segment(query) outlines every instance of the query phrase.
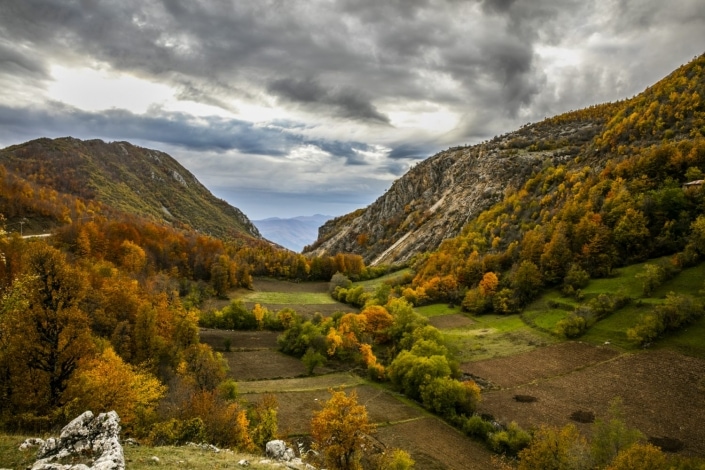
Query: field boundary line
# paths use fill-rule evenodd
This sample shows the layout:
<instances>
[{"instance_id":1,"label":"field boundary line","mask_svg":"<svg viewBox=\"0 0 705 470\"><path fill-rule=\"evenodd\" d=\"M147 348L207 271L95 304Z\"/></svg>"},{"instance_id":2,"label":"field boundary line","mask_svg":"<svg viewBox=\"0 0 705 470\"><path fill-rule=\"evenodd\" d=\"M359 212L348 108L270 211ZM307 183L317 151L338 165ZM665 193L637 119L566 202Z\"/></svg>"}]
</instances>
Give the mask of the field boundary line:
<instances>
[{"instance_id":1,"label":"field boundary line","mask_svg":"<svg viewBox=\"0 0 705 470\"><path fill-rule=\"evenodd\" d=\"M621 358L635 354L636 353L622 352L618 352L618 354L608 359L593 363L581 365L569 371L545 377L538 378L527 382L509 387L500 387L499 390L506 390L510 391L531 385L538 385L544 382L571 375L571 374L609 363Z\"/></svg>"}]
</instances>

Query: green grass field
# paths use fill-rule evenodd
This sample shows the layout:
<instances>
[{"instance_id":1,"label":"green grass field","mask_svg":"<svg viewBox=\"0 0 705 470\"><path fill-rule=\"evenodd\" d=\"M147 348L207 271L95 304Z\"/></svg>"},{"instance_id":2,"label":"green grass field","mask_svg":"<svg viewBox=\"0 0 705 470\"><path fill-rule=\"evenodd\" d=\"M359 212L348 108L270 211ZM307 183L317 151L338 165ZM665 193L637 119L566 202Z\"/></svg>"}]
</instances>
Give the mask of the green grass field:
<instances>
[{"instance_id":1,"label":"green grass field","mask_svg":"<svg viewBox=\"0 0 705 470\"><path fill-rule=\"evenodd\" d=\"M643 297L642 281L635 276L644 271L644 264L658 262L658 259L617 269L612 277L592 280L582 291L586 298L581 303L572 298L563 296L558 289L547 291L524 310L523 314L526 319L538 327L550 331L554 331L557 323L576 307L603 293L626 295L633 299L631 303L594 324L580 339L595 344L601 344L607 342L628 350L636 349L638 347L627 339L627 330L637 324L643 315L655 306L663 303L669 292L696 297L702 301L705 276L705 263L684 270L675 277L662 285L649 297ZM705 319L700 320L682 331L668 334L656 342L655 347L671 348L690 355L705 357Z\"/></svg>"},{"instance_id":2,"label":"green grass field","mask_svg":"<svg viewBox=\"0 0 705 470\"><path fill-rule=\"evenodd\" d=\"M409 268L405 268L403 269L386 274L377 278L364 281L354 282L352 286L363 286L365 289L365 291L372 292L381 284L388 281L393 282L398 281L412 274L413 270Z\"/></svg>"},{"instance_id":3,"label":"green grass field","mask_svg":"<svg viewBox=\"0 0 705 470\"><path fill-rule=\"evenodd\" d=\"M497 315L485 315L472 318L475 323L468 327L442 330L447 346L457 360L462 363L512 355L528 351L539 346L555 342L555 338L533 329L525 324L518 315L501 316Z\"/></svg>"},{"instance_id":4,"label":"green grass field","mask_svg":"<svg viewBox=\"0 0 705 470\"><path fill-rule=\"evenodd\" d=\"M445 315L457 314L462 313L460 306L453 307L449 307L448 304L432 304L414 308L418 313L429 318L438 316Z\"/></svg>"},{"instance_id":5,"label":"green grass field","mask_svg":"<svg viewBox=\"0 0 705 470\"><path fill-rule=\"evenodd\" d=\"M337 302L331 298L329 294L318 292L268 292L257 291L250 292L238 298L244 302L267 304L279 304L284 305L288 304L311 305L317 305L334 304Z\"/></svg>"}]
</instances>

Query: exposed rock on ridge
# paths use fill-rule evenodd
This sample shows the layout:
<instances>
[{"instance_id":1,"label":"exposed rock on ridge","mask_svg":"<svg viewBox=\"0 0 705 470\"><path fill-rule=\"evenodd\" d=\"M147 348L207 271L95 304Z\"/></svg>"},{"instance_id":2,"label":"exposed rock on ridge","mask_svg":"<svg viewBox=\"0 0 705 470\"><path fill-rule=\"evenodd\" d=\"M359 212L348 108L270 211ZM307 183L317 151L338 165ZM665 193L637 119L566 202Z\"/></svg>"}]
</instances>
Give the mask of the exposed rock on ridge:
<instances>
[{"instance_id":1,"label":"exposed rock on ridge","mask_svg":"<svg viewBox=\"0 0 705 470\"><path fill-rule=\"evenodd\" d=\"M467 222L503 198L508 190L520 188L532 174L546 162L554 163L575 155L603 128L603 120L576 120L553 124L548 121L526 126L517 131L471 147L457 147L441 152L417 165L395 182L387 192L367 208L330 221L320 228L318 241L304 251L315 255L334 254L339 252L356 253L362 255L366 263L373 265L406 262L416 254L436 249L443 240L456 236Z\"/></svg>"}]
</instances>

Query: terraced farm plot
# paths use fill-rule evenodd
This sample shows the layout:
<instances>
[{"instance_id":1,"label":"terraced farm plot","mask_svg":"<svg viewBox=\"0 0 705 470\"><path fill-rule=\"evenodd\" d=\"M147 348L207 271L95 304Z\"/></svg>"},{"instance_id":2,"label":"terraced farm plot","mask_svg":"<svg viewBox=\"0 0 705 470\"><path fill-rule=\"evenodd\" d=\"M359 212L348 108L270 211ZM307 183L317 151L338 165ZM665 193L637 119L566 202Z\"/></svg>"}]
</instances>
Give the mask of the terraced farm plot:
<instances>
[{"instance_id":1,"label":"terraced farm plot","mask_svg":"<svg viewBox=\"0 0 705 470\"><path fill-rule=\"evenodd\" d=\"M468 438L444 422L434 417L423 417L423 418L378 428L376 437L388 446L406 449L410 453L416 464L415 468L426 470L483 470L494 468L491 461L492 454L481 444Z\"/></svg>"},{"instance_id":2,"label":"terraced farm plot","mask_svg":"<svg viewBox=\"0 0 705 470\"><path fill-rule=\"evenodd\" d=\"M322 406L331 396L326 387L321 389L304 391L281 391L274 393L277 398L279 406L278 411L279 427L285 434L292 435L306 434L310 432L310 422L314 413L320 410ZM357 391L359 403L366 406L370 421L376 423L391 423L419 418L426 414L417 407L413 407L396 398L386 391L369 385L359 385L351 388L344 388L347 394L353 390ZM248 400L257 400L261 396L257 394L246 394Z\"/></svg>"},{"instance_id":3,"label":"terraced farm plot","mask_svg":"<svg viewBox=\"0 0 705 470\"><path fill-rule=\"evenodd\" d=\"M277 338L280 333L269 331L235 331L200 328L200 341L210 345L215 351L223 351L228 341L232 350L271 349L277 349Z\"/></svg>"},{"instance_id":4,"label":"terraced farm plot","mask_svg":"<svg viewBox=\"0 0 705 470\"><path fill-rule=\"evenodd\" d=\"M317 312L328 316L340 311L345 312L359 312L357 308L333 300L328 293L329 284L324 282L298 282L283 281L272 279L258 278L253 281L253 290L238 289L230 293L231 298L242 301L245 306L250 309L257 303L271 310L276 311L286 308L291 308L301 315L309 317ZM223 308L225 304L217 308Z\"/></svg>"},{"instance_id":5,"label":"terraced farm plot","mask_svg":"<svg viewBox=\"0 0 705 470\"><path fill-rule=\"evenodd\" d=\"M662 350L620 355L612 359L569 371L578 363L562 348L544 348L541 352L518 354L503 364L498 361L487 361L485 374L501 383L503 372L511 374L510 369L516 369L514 376L504 382L512 384L506 389L485 391L479 411L490 414L502 422L516 421L523 428L531 428L544 424L562 426L570 422L569 416L576 411L591 411L599 418L605 416L612 398L619 397L624 401L622 407L627 424L640 430L649 437L664 437L680 440L685 446L682 454L705 457L705 385L705 360L681 355L671 351ZM604 352L590 353L581 349L585 359L597 361ZM534 397L536 401L529 403L518 402L514 396L519 394ZM589 434L591 426L579 423L582 432ZM545 370L539 366L546 363ZM473 366L482 367L482 362Z\"/></svg>"},{"instance_id":6,"label":"terraced farm plot","mask_svg":"<svg viewBox=\"0 0 705 470\"><path fill-rule=\"evenodd\" d=\"M274 350L257 350L255 351L229 352L222 353L228 364L229 368L229 375L239 381L244 381L296 377L306 375L307 371L302 361ZM322 368L318 370L325 371Z\"/></svg>"},{"instance_id":7,"label":"terraced farm plot","mask_svg":"<svg viewBox=\"0 0 705 470\"><path fill-rule=\"evenodd\" d=\"M620 352L608 347L599 347L579 342L566 342L532 350L520 355L461 364L461 371L485 379L504 388L511 388L537 380L564 375L582 368L615 358Z\"/></svg>"},{"instance_id":8,"label":"terraced farm plot","mask_svg":"<svg viewBox=\"0 0 705 470\"><path fill-rule=\"evenodd\" d=\"M364 379L349 373L346 372L287 379L265 380L241 383L239 387L240 394L289 392L301 392L351 387L365 383Z\"/></svg>"},{"instance_id":9,"label":"terraced farm plot","mask_svg":"<svg viewBox=\"0 0 705 470\"><path fill-rule=\"evenodd\" d=\"M528 326L516 315L508 316L485 315L471 318L472 323L464 327L446 328L441 329L445 339L458 361L462 363L509 356L529 351L538 347L556 342L556 338L533 329ZM433 320L437 321L444 317L433 317Z\"/></svg>"}]
</instances>

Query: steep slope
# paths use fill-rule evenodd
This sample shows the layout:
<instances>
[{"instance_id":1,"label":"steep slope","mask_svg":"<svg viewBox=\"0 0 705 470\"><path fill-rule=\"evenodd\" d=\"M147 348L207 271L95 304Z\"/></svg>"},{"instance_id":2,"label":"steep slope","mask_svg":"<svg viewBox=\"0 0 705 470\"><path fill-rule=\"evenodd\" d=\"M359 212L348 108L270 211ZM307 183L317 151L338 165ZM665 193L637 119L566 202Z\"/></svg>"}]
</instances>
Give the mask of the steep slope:
<instances>
[{"instance_id":1,"label":"steep slope","mask_svg":"<svg viewBox=\"0 0 705 470\"><path fill-rule=\"evenodd\" d=\"M240 210L213 196L192 174L166 153L138 147L126 142L105 143L101 140L83 141L69 137L56 139L43 138L0 150L0 162L7 170L40 186L50 188L61 194L76 196L85 201L97 201L117 211L149 218L219 237L225 237L241 234L260 238L258 230Z\"/></svg>"},{"instance_id":2,"label":"steep slope","mask_svg":"<svg viewBox=\"0 0 705 470\"><path fill-rule=\"evenodd\" d=\"M330 221L320 228L318 241L304 251L317 255L349 252L363 255L366 262L373 265L406 262L415 254L436 249L443 240L457 235L464 225L488 208L502 199L508 191L520 188L530 177L544 166L567 160L578 154L602 129L614 105L604 105L585 112L569 113L558 118L523 127L517 131L475 146L451 148L421 162L393 184L387 192L367 208Z\"/></svg>"},{"instance_id":3,"label":"steep slope","mask_svg":"<svg viewBox=\"0 0 705 470\"><path fill-rule=\"evenodd\" d=\"M292 218L281 218L275 217L259 220L253 220L253 222L265 238L278 244L300 253L305 246L315 241L320 226L332 218L331 216L317 214L312 216L300 216Z\"/></svg>"},{"instance_id":4,"label":"steep slope","mask_svg":"<svg viewBox=\"0 0 705 470\"><path fill-rule=\"evenodd\" d=\"M705 56L700 56L633 98L619 102L595 106L553 117L475 146L454 148L440 153L419 164L394 183L390 190L367 208L330 221L320 229L318 240L305 251L316 254L343 252L361 253L369 264L406 262L416 254L439 249L442 241L459 235L462 227L486 210L521 190L534 195L536 187L521 189L533 174L542 179L541 173L552 167L563 167L558 176L552 175L538 188L542 195L522 209L510 204L492 213L497 219L499 210L514 212L518 221L520 210L545 215L557 198L540 189L564 191L566 186L586 177L578 174L586 167L593 176L609 165L619 165L621 161L665 142L693 141L705 135L705 103L702 98L705 92ZM506 223L500 232L513 231L512 239L517 240L526 227ZM567 170L576 170L574 180L560 186L557 182ZM485 243L494 250L502 247L491 237ZM681 182L686 175L664 175ZM682 161L698 160L691 156L684 156ZM500 245L509 238L497 237ZM468 229L483 232L479 227Z\"/></svg>"}]
</instances>

